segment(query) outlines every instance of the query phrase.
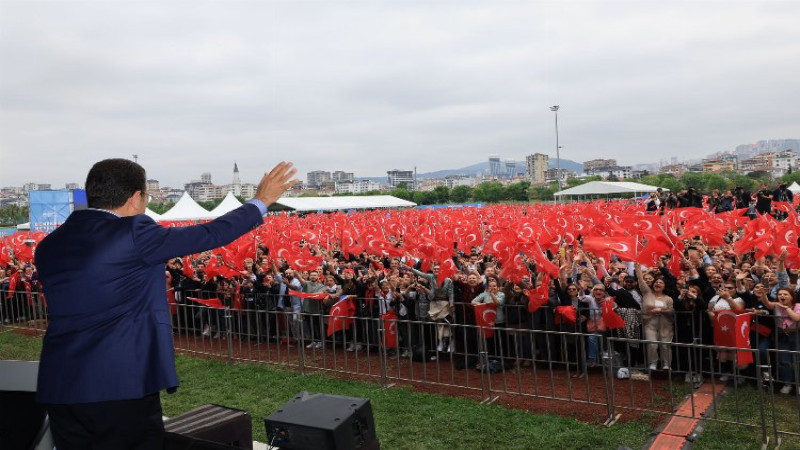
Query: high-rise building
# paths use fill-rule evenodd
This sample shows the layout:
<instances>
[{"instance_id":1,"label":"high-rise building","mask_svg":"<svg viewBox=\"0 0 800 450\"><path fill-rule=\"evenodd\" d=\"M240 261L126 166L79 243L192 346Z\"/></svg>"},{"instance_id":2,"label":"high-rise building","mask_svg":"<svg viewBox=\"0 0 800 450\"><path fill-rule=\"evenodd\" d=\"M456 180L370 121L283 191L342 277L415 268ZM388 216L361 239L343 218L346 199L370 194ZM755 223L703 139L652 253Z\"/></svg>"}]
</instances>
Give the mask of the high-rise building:
<instances>
[{"instance_id":1,"label":"high-rise building","mask_svg":"<svg viewBox=\"0 0 800 450\"><path fill-rule=\"evenodd\" d=\"M541 153L535 153L526 157L526 171L528 176L533 184L542 184L546 182L546 175L549 165L549 156Z\"/></svg>"},{"instance_id":2,"label":"high-rise building","mask_svg":"<svg viewBox=\"0 0 800 450\"><path fill-rule=\"evenodd\" d=\"M507 177L510 179L516 176L516 161L510 159L506 159L504 162L506 178Z\"/></svg>"},{"instance_id":3,"label":"high-rise building","mask_svg":"<svg viewBox=\"0 0 800 450\"><path fill-rule=\"evenodd\" d=\"M155 192L160 190L160 184L158 180L153 179L149 179L147 180L146 181L146 188L149 193Z\"/></svg>"},{"instance_id":4,"label":"high-rise building","mask_svg":"<svg viewBox=\"0 0 800 450\"><path fill-rule=\"evenodd\" d=\"M316 188L320 188L323 184L332 182L331 173L326 171L318 171L307 172L307 183L309 187Z\"/></svg>"},{"instance_id":5,"label":"high-rise building","mask_svg":"<svg viewBox=\"0 0 800 450\"><path fill-rule=\"evenodd\" d=\"M405 183L409 190L413 190L415 185L414 180L414 172L410 170L401 170L395 169L387 172L388 184L393 187L397 187L401 183Z\"/></svg>"},{"instance_id":6,"label":"high-rise building","mask_svg":"<svg viewBox=\"0 0 800 450\"><path fill-rule=\"evenodd\" d=\"M354 173L350 172L346 172L339 170L332 172L332 180L335 182L350 182L354 181Z\"/></svg>"},{"instance_id":7,"label":"high-rise building","mask_svg":"<svg viewBox=\"0 0 800 450\"><path fill-rule=\"evenodd\" d=\"M380 184L371 180L363 179L364 180L346 181L335 181L335 189L336 193L351 193L356 194L380 190Z\"/></svg>"},{"instance_id":8,"label":"high-rise building","mask_svg":"<svg viewBox=\"0 0 800 450\"><path fill-rule=\"evenodd\" d=\"M206 172L201 174L201 179L200 181L204 183L211 183L212 181L212 177L210 172Z\"/></svg>"},{"instance_id":9,"label":"high-rise building","mask_svg":"<svg viewBox=\"0 0 800 450\"><path fill-rule=\"evenodd\" d=\"M585 173L589 173L595 170L600 168L613 167L617 166L617 159L594 159L583 163L583 168Z\"/></svg>"},{"instance_id":10,"label":"high-rise building","mask_svg":"<svg viewBox=\"0 0 800 450\"><path fill-rule=\"evenodd\" d=\"M794 171L798 169L798 161L799 161L797 153L792 150L786 150L777 153L774 158L773 161L774 168L780 170L783 175L791 170Z\"/></svg>"},{"instance_id":11,"label":"high-rise building","mask_svg":"<svg viewBox=\"0 0 800 450\"><path fill-rule=\"evenodd\" d=\"M241 191L240 196L245 197L243 198L249 199L255 197L257 189L257 185L252 183L245 183L241 185Z\"/></svg>"},{"instance_id":12,"label":"high-rise building","mask_svg":"<svg viewBox=\"0 0 800 450\"><path fill-rule=\"evenodd\" d=\"M499 156L495 155L490 155L489 160L489 176L496 178L500 177L502 169L501 162Z\"/></svg>"}]
</instances>

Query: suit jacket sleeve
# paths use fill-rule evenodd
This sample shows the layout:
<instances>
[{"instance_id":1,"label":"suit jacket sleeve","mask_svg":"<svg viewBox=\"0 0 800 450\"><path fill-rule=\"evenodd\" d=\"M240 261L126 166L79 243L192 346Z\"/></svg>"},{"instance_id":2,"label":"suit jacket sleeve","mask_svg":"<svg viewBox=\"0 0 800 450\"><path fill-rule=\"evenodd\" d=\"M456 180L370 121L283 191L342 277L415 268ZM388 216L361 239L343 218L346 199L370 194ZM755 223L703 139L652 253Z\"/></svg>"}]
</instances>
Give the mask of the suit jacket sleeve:
<instances>
[{"instance_id":1,"label":"suit jacket sleeve","mask_svg":"<svg viewBox=\"0 0 800 450\"><path fill-rule=\"evenodd\" d=\"M149 216L139 215L134 218L133 229L134 241L146 264L153 264L163 262L175 257L199 252L225 245L231 242L247 231L255 228L262 224L262 218L259 209L254 205L246 204L213 221L195 226L166 228L155 223Z\"/></svg>"}]
</instances>

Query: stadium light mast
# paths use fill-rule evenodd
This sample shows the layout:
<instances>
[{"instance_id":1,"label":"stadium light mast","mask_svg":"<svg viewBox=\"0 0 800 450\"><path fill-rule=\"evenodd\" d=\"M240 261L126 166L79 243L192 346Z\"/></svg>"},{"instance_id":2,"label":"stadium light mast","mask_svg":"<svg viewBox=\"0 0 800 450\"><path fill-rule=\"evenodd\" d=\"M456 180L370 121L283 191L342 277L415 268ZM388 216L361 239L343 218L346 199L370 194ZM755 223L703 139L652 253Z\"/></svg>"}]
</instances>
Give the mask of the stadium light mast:
<instances>
[{"instance_id":1,"label":"stadium light mast","mask_svg":"<svg viewBox=\"0 0 800 450\"><path fill-rule=\"evenodd\" d=\"M560 161L560 151L558 129L558 117L557 113L559 109L559 105L550 106L550 110L555 113L555 122L556 144L557 170L557 173L556 173L559 191L562 190L561 170Z\"/></svg>"}]
</instances>

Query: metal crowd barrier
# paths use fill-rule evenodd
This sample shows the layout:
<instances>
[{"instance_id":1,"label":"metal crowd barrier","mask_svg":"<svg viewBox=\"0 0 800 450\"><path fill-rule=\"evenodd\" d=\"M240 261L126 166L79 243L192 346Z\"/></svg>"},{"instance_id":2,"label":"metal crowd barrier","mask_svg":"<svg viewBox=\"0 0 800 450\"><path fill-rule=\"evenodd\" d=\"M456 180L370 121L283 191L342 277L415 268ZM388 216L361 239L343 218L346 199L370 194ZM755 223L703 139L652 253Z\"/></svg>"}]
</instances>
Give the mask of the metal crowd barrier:
<instances>
[{"instance_id":1,"label":"metal crowd barrier","mask_svg":"<svg viewBox=\"0 0 800 450\"><path fill-rule=\"evenodd\" d=\"M385 321L375 314L351 317L349 329L329 334L325 331L331 316L300 313L288 308L278 308L279 298L271 296L247 297L242 309L207 307L179 295L179 303L172 306L175 348L179 353L217 358L229 361L248 361L272 364L303 374L315 370L378 382L387 387L397 383L411 384L435 391L438 386L458 387L461 391L489 404L500 397L530 399L532 407L540 400L582 404L605 417L609 426L625 413L701 418L701 411L694 408L695 392L703 385L711 386L713 408L702 419L760 430L762 442L788 435L800 437L799 429L781 422L777 409L790 407L800 420L800 395L798 391L800 351L778 347L778 331L765 338L753 332L752 350L709 345L710 323L699 317L687 338L686 330L674 329L672 341L624 338L612 331L588 333L583 325L556 325L553 307L542 307L524 323L491 328L494 336L488 338L486 329L449 320L433 321L429 319ZM46 328L46 305L42 298L15 298L11 302L4 296L0 310L4 328L42 335ZM660 364L652 371L647 356L647 346L655 346L660 355L669 349L668 371ZM748 353L755 363L739 368L738 360ZM793 387L792 396L777 393L786 383ZM455 317L463 318L468 305L460 305ZM731 363L720 363L721 351L730 356ZM397 337L397 348L386 348L393 335ZM800 333L794 334L794 349L800 349ZM687 400L692 407L678 411L678 405ZM698 314L698 312L676 312L676 325L681 314ZM726 414L720 413L719 404L726 405ZM790 372L792 380L782 380Z\"/></svg>"}]
</instances>

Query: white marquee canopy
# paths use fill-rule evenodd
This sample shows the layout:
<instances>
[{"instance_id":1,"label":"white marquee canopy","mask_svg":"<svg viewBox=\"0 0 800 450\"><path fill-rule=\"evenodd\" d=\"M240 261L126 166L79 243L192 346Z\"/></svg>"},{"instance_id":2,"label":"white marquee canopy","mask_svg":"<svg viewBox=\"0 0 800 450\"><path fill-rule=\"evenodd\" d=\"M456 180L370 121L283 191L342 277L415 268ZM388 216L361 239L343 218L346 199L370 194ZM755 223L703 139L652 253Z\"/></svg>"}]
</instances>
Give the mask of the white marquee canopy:
<instances>
[{"instance_id":1,"label":"white marquee canopy","mask_svg":"<svg viewBox=\"0 0 800 450\"><path fill-rule=\"evenodd\" d=\"M376 196L352 196L330 197L283 197L277 200L269 209L277 211L288 210L292 211L305 212L374 209L415 207L416 203L408 201L389 195L378 195Z\"/></svg>"},{"instance_id":2,"label":"white marquee canopy","mask_svg":"<svg viewBox=\"0 0 800 450\"><path fill-rule=\"evenodd\" d=\"M637 196L654 192L659 187L633 182L621 182L593 181L571 188L554 193L554 196L558 198L571 197L605 197L617 194L625 194L629 193ZM670 190L662 188L665 192Z\"/></svg>"},{"instance_id":3,"label":"white marquee canopy","mask_svg":"<svg viewBox=\"0 0 800 450\"><path fill-rule=\"evenodd\" d=\"M202 207L189 196L188 192L184 192L178 202L169 210L163 214L161 216L160 220L164 221L173 220L191 220L210 219L214 217L211 213Z\"/></svg>"}]
</instances>

